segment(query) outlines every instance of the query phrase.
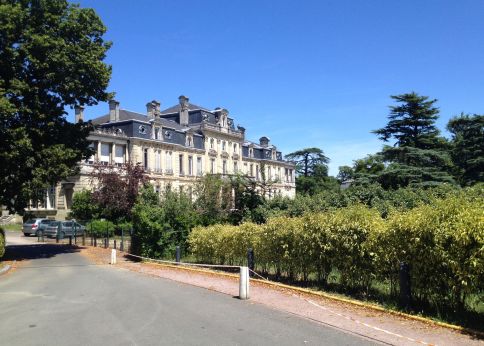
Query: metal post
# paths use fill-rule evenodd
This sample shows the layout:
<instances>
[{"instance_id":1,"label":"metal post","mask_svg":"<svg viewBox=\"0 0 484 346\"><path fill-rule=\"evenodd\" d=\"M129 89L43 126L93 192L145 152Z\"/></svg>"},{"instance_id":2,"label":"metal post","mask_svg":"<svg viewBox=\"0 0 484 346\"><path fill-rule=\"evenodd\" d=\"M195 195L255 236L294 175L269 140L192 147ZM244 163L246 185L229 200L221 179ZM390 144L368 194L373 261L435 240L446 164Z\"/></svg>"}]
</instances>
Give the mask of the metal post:
<instances>
[{"instance_id":1,"label":"metal post","mask_svg":"<svg viewBox=\"0 0 484 346\"><path fill-rule=\"evenodd\" d=\"M250 271L254 271L255 267L255 265L254 250L251 248L249 248L247 254L247 264L249 269L249 275L253 275Z\"/></svg>"},{"instance_id":2,"label":"metal post","mask_svg":"<svg viewBox=\"0 0 484 346\"><path fill-rule=\"evenodd\" d=\"M181 254L180 246L176 246L176 262L178 263L180 262Z\"/></svg>"},{"instance_id":3,"label":"metal post","mask_svg":"<svg viewBox=\"0 0 484 346\"><path fill-rule=\"evenodd\" d=\"M121 229L121 236L120 251L124 251L124 229Z\"/></svg>"},{"instance_id":4,"label":"metal post","mask_svg":"<svg viewBox=\"0 0 484 346\"><path fill-rule=\"evenodd\" d=\"M239 299L244 300L249 299L249 268L247 267L240 267L239 289Z\"/></svg>"},{"instance_id":5,"label":"metal post","mask_svg":"<svg viewBox=\"0 0 484 346\"><path fill-rule=\"evenodd\" d=\"M69 245L72 246L72 235L70 235L69 238Z\"/></svg>"},{"instance_id":6,"label":"metal post","mask_svg":"<svg viewBox=\"0 0 484 346\"><path fill-rule=\"evenodd\" d=\"M85 230L85 228L82 236L82 245L85 246L86 235L84 234L86 233Z\"/></svg>"},{"instance_id":7,"label":"metal post","mask_svg":"<svg viewBox=\"0 0 484 346\"><path fill-rule=\"evenodd\" d=\"M44 235L44 230L42 230L41 233L41 238L42 242L45 242Z\"/></svg>"},{"instance_id":8,"label":"metal post","mask_svg":"<svg viewBox=\"0 0 484 346\"><path fill-rule=\"evenodd\" d=\"M411 306L411 291L410 268L407 262L401 262L400 265L399 273L400 295L400 307L406 310L409 310Z\"/></svg>"},{"instance_id":9,"label":"metal post","mask_svg":"<svg viewBox=\"0 0 484 346\"><path fill-rule=\"evenodd\" d=\"M113 248L116 249L117 248L116 244L117 246L116 241L116 239L114 239L114 244Z\"/></svg>"},{"instance_id":10,"label":"metal post","mask_svg":"<svg viewBox=\"0 0 484 346\"><path fill-rule=\"evenodd\" d=\"M97 238L95 234L94 237L94 247L97 247Z\"/></svg>"},{"instance_id":11,"label":"metal post","mask_svg":"<svg viewBox=\"0 0 484 346\"><path fill-rule=\"evenodd\" d=\"M41 236L40 231L35 232L37 233L38 242L40 242L40 238Z\"/></svg>"},{"instance_id":12,"label":"metal post","mask_svg":"<svg viewBox=\"0 0 484 346\"><path fill-rule=\"evenodd\" d=\"M62 224L60 221L59 223L56 236L56 243L59 243L60 236L61 230L61 224Z\"/></svg>"}]
</instances>

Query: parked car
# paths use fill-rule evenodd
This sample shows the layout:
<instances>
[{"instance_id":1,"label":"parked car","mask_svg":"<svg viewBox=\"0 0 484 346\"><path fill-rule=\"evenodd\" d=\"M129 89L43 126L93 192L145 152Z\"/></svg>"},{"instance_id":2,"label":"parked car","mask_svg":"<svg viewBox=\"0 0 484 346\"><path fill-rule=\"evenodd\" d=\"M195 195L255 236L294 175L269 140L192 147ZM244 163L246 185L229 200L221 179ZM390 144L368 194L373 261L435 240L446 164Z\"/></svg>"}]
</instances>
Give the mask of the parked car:
<instances>
[{"instance_id":1,"label":"parked car","mask_svg":"<svg viewBox=\"0 0 484 346\"><path fill-rule=\"evenodd\" d=\"M54 221L49 224L44 230L44 235L50 237L57 237L58 232L60 231L59 237L62 238L70 236L78 235L82 235L85 231L85 226L82 225L74 221Z\"/></svg>"},{"instance_id":2,"label":"parked car","mask_svg":"<svg viewBox=\"0 0 484 346\"><path fill-rule=\"evenodd\" d=\"M54 220L43 218L37 218L35 219L31 219L26 221L23 225L23 232L25 236L35 235L38 236L42 230L46 230L44 229L52 222L56 220Z\"/></svg>"}]
</instances>

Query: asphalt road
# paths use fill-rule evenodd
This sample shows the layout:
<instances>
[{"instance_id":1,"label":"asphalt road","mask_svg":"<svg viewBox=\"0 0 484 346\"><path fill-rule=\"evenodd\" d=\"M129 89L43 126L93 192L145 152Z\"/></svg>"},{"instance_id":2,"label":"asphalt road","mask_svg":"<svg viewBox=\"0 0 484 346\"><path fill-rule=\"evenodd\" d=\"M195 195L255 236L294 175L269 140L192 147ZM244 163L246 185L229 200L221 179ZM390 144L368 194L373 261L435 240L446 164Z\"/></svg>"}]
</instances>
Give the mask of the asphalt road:
<instances>
[{"instance_id":1,"label":"asphalt road","mask_svg":"<svg viewBox=\"0 0 484 346\"><path fill-rule=\"evenodd\" d=\"M212 291L124 270L91 264L72 247L56 245L38 245L18 234L8 233L7 259L29 260L14 271L0 277L0 345L156 345L160 344L183 345L370 345L371 341L318 323Z\"/></svg>"}]
</instances>

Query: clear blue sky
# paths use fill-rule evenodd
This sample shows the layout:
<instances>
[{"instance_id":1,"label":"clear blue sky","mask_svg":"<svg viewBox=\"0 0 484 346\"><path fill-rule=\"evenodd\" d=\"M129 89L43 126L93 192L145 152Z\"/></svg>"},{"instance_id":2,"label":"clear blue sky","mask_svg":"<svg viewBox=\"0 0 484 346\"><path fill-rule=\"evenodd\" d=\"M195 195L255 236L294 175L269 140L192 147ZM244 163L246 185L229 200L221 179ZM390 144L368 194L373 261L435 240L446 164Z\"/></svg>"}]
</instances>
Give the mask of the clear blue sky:
<instances>
[{"instance_id":1,"label":"clear blue sky","mask_svg":"<svg viewBox=\"0 0 484 346\"><path fill-rule=\"evenodd\" d=\"M331 158L330 174L336 175L340 165L351 165L353 160L378 151L383 144L370 131L386 125L390 95L413 91L438 99L441 116L438 125L443 130L448 119L460 113L484 113L484 1L407 0L403 1L376 0L292 1L239 0L223 1L134 1L130 0L102 1L81 1L81 7L93 7L108 28L106 38L114 42L106 61L114 66L110 88L124 109L145 112L145 104L152 99L160 100L164 109L176 104L180 94L188 95L191 102L209 108L226 107L237 123L247 128L247 138L253 141L266 134L284 154L306 147L320 147ZM86 109L86 119L107 113L107 104Z\"/></svg>"}]
</instances>

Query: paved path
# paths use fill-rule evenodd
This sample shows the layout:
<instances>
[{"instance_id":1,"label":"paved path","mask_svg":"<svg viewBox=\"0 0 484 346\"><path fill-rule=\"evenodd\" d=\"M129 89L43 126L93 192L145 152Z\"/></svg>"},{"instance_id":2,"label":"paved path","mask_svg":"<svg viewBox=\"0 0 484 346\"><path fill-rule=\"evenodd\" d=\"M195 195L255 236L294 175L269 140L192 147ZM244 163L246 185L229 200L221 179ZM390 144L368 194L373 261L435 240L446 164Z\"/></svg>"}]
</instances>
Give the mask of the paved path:
<instances>
[{"instance_id":1,"label":"paved path","mask_svg":"<svg viewBox=\"0 0 484 346\"><path fill-rule=\"evenodd\" d=\"M337 330L299 317L208 290L124 270L115 270L106 266L94 265L78 253L76 249L61 245L35 244L35 238L28 239L8 233L7 259L17 259L18 267L12 272L0 277L0 345L153 345L157 344L184 345L259 345L266 344L289 345L368 345L376 342Z\"/></svg>"}]
</instances>

